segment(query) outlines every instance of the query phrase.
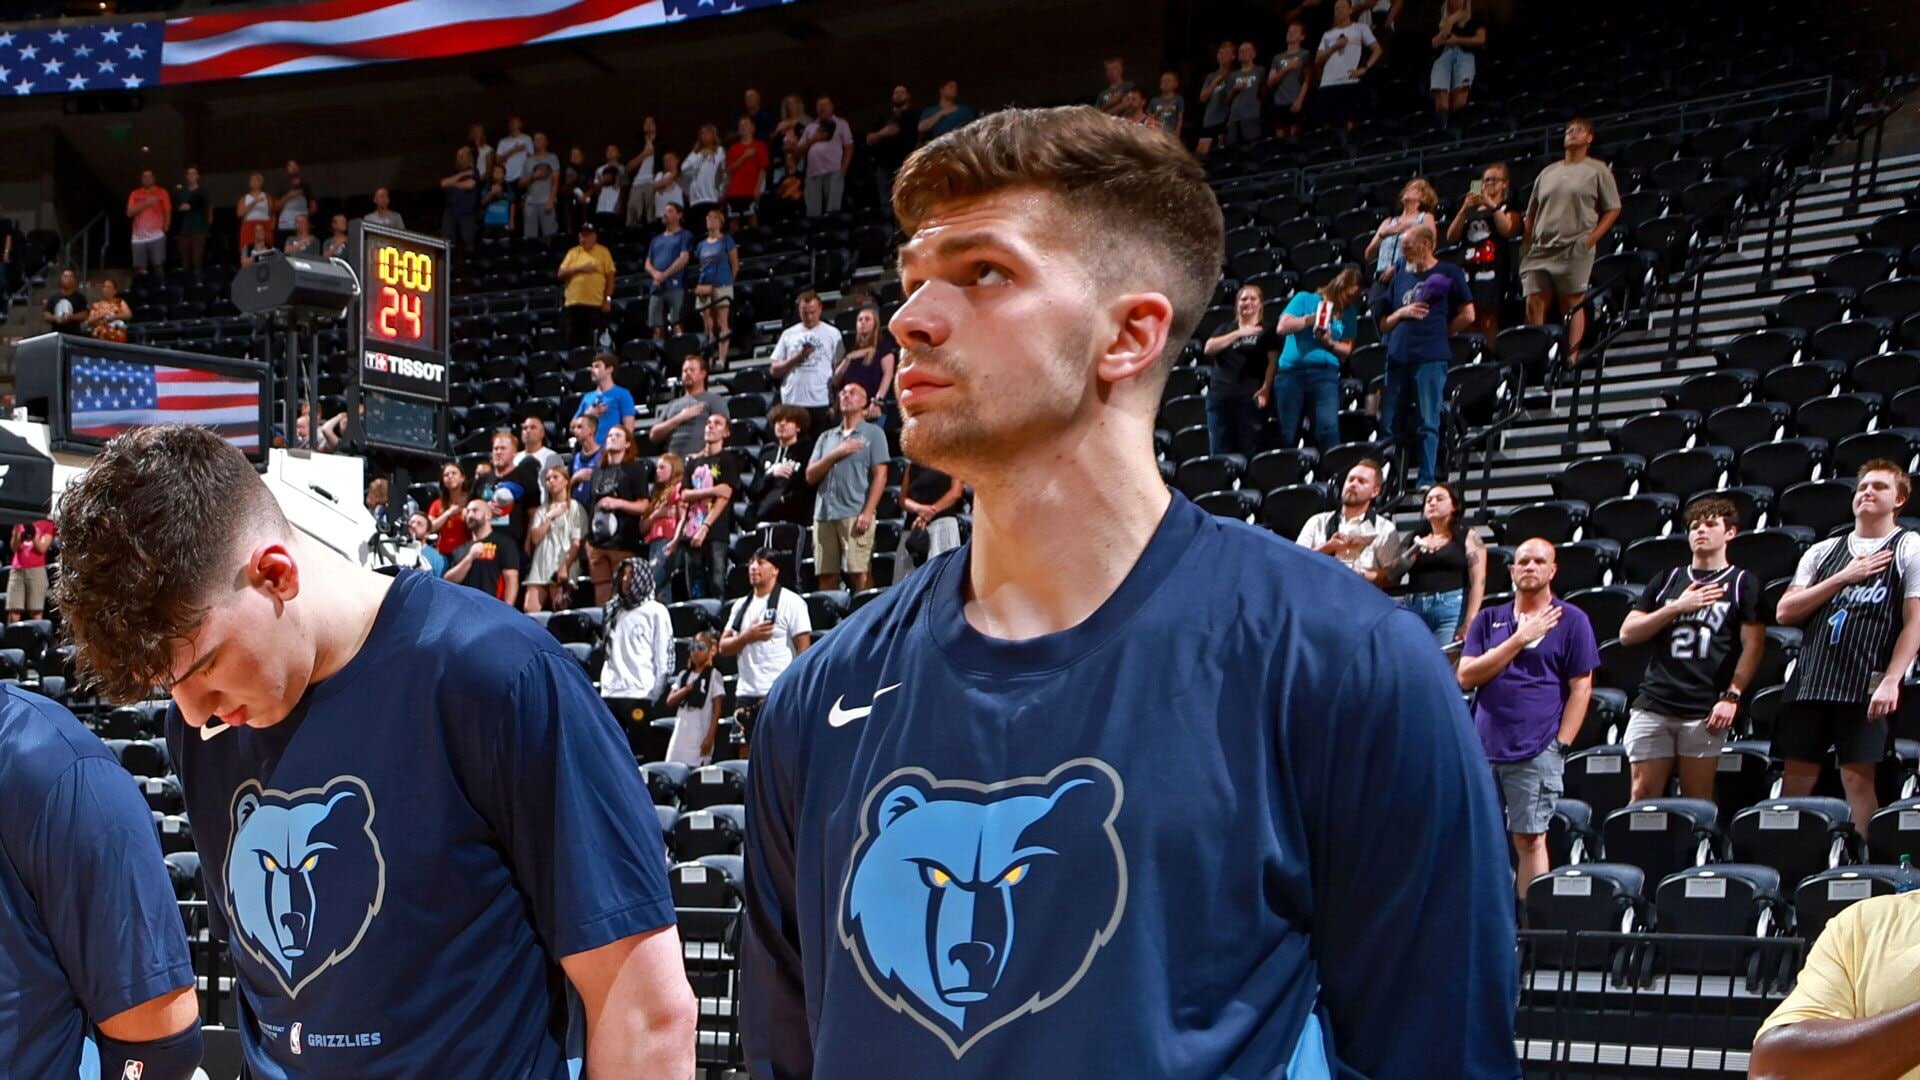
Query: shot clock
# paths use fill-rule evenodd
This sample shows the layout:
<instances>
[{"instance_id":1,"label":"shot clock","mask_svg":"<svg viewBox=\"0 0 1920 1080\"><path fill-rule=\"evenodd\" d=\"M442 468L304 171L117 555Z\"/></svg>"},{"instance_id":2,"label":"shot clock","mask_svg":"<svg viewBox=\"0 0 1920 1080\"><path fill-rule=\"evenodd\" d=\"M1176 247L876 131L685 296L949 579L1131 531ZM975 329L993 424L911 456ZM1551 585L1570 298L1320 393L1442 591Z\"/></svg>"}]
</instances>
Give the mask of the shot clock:
<instances>
[{"instance_id":1,"label":"shot clock","mask_svg":"<svg viewBox=\"0 0 1920 1080\"><path fill-rule=\"evenodd\" d=\"M448 354L450 264L447 244L438 238L357 222L351 247L361 284L361 309L357 321L358 378L351 389L360 407L353 410L367 445L426 454L445 453L450 374Z\"/></svg>"}]
</instances>

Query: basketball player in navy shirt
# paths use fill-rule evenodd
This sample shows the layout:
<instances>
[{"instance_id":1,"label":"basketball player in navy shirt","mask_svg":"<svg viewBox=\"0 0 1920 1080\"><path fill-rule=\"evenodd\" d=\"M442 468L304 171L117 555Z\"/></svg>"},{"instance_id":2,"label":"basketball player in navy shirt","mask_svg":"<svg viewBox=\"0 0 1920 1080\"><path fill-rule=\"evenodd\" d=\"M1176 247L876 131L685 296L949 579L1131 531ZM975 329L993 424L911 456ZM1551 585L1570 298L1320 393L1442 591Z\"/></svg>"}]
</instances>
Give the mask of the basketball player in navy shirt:
<instances>
[{"instance_id":1,"label":"basketball player in navy shirt","mask_svg":"<svg viewBox=\"0 0 1920 1080\"><path fill-rule=\"evenodd\" d=\"M1513 914L1494 792L1445 662L1422 623L1345 568L1245 524L1213 518L1165 487L1155 466L1151 429L1169 364L1192 333L1221 269L1223 218L1199 166L1176 142L1085 108L1002 111L927 144L904 165L894 190L906 301L890 322L904 358L898 385L906 453L975 487L974 535L835 628L776 682L758 718L749 790L741 1024L754 1077L1145 1077L1516 1076Z\"/></svg>"},{"instance_id":2,"label":"basketball player in navy shirt","mask_svg":"<svg viewBox=\"0 0 1920 1080\"><path fill-rule=\"evenodd\" d=\"M1773 740L1773 754L1785 760L1782 795L1810 795L1831 746L1836 755L1853 822L1863 836L1879 803L1874 774L1889 745L1891 717L1899 705L1901 682L1920 650L1920 536L1899 526L1896 514L1911 496L1912 480L1899 463L1877 458L1865 463L1857 473L1853 505L1855 523L1852 532L1814 544L1803 556L1776 612L1780 624L1802 627L1802 646L1789 681Z\"/></svg>"},{"instance_id":3,"label":"basketball player in navy shirt","mask_svg":"<svg viewBox=\"0 0 1920 1080\"><path fill-rule=\"evenodd\" d=\"M590 1077L691 1077L693 1002L683 971L657 821L623 738L577 662L536 625L491 598L416 572L383 577L298 536L240 452L206 430L182 426L141 428L113 440L61 500L64 552L59 598L84 666L111 699L135 698L157 683L173 694L167 737L192 820L217 933L227 939L239 983L240 1028L250 1075L257 1078L476 1076L563 1080L584 1065Z\"/></svg>"},{"instance_id":4,"label":"basketball player in navy shirt","mask_svg":"<svg viewBox=\"0 0 1920 1080\"><path fill-rule=\"evenodd\" d=\"M59 704L10 686L0 686L0 1076L68 1080L189 1080L202 1053L195 982L183 925L147 806L128 774L103 743Z\"/></svg>"}]
</instances>

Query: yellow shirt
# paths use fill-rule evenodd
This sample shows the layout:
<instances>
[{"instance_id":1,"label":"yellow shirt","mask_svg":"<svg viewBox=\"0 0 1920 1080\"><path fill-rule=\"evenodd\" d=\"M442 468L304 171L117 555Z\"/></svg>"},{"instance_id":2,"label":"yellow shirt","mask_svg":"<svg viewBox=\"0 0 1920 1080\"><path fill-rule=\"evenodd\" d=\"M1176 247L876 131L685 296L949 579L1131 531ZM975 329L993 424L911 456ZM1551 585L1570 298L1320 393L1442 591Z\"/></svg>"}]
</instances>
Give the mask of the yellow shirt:
<instances>
[{"instance_id":1,"label":"yellow shirt","mask_svg":"<svg viewBox=\"0 0 1920 1080\"><path fill-rule=\"evenodd\" d=\"M1811 948L1794 990L1761 1025L1760 1031L1805 1020L1857 1020L1885 1014L1920 1000L1920 892L1870 898L1848 907L1831 920ZM1905 1072L1903 1080L1920 1080L1920 1068Z\"/></svg>"},{"instance_id":2,"label":"yellow shirt","mask_svg":"<svg viewBox=\"0 0 1920 1080\"><path fill-rule=\"evenodd\" d=\"M609 295L611 282L615 274L615 264L608 248L603 244L597 244L591 252L580 246L573 247L562 260L561 268L588 267L586 271L565 280L565 305L587 305L599 307Z\"/></svg>"}]
</instances>

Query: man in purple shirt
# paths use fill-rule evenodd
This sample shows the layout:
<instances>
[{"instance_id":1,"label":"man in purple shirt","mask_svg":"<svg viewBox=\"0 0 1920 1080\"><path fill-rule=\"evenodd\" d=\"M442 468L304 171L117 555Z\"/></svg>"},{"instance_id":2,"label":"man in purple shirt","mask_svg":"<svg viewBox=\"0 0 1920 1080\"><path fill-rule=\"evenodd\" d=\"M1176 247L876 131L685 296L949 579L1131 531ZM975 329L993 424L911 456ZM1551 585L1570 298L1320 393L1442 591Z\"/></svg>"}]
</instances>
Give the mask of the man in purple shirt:
<instances>
[{"instance_id":1,"label":"man in purple shirt","mask_svg":"<svg viewBox=\"0 0 1920 1080\"><path fill-rule=\"evenodd\" d=\"M1507 827L1518 855L1516 891L1523 900L1528 883L1550 869L1544 835L1563 787L1564 759L1584 720L1599 659L1591 624L1584 612L1553 596L1550 586L1557 568L1554 546L1536 537L1518 546L1511 569L1515 600L1480 612L1469 628L1457 674L1461 688L1477 692L1473 707L1474 723L1502 790Z\"/></svg>"},{"instance_id":2,"label":"man in purple shirt","mask_svg":"<svg viewBox=\"0 0 1920 1080\"><path fill-rule=\"evenodd\" d=\"M824 212L836 214L841 208L845 176L853 153L852 131L845 120L836 116L832 99L824 95L817 100L815 122L806 129L799 145L805 159L805 204L807 218L818 217Z\"/></svg>"}]
</instances>

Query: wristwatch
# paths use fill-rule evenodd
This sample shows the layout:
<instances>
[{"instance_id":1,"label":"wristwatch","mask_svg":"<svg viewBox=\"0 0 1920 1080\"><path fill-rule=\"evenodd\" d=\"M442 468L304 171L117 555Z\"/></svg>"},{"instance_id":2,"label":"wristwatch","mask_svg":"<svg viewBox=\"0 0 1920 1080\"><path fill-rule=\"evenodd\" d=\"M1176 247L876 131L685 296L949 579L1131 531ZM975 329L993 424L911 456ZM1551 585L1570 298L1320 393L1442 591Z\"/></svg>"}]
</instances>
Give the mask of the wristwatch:
<instances>
[{"instance_id":1,"label":"wristwatch","mask_svg":"<svg viewBox=\"0 0 1920 1080\"><path fill-rule=\"evenodd\" d=\"M1560 755L1564 757L1572 750L1571 745L1560 741L1557 737L1551 745L1553 750Z\"/></svg>"},{"instance_id":2,"label":"wristwatch","mask_svg":"<svg viewBox=\"0 0 1920 1080\"><path fill-rule=\"evenodd\" d=\"M1718 701L1738 704L1742 698L1742 692L1736 689L1729 688L1720 693Z\"/></svg>"}]
</instances>

